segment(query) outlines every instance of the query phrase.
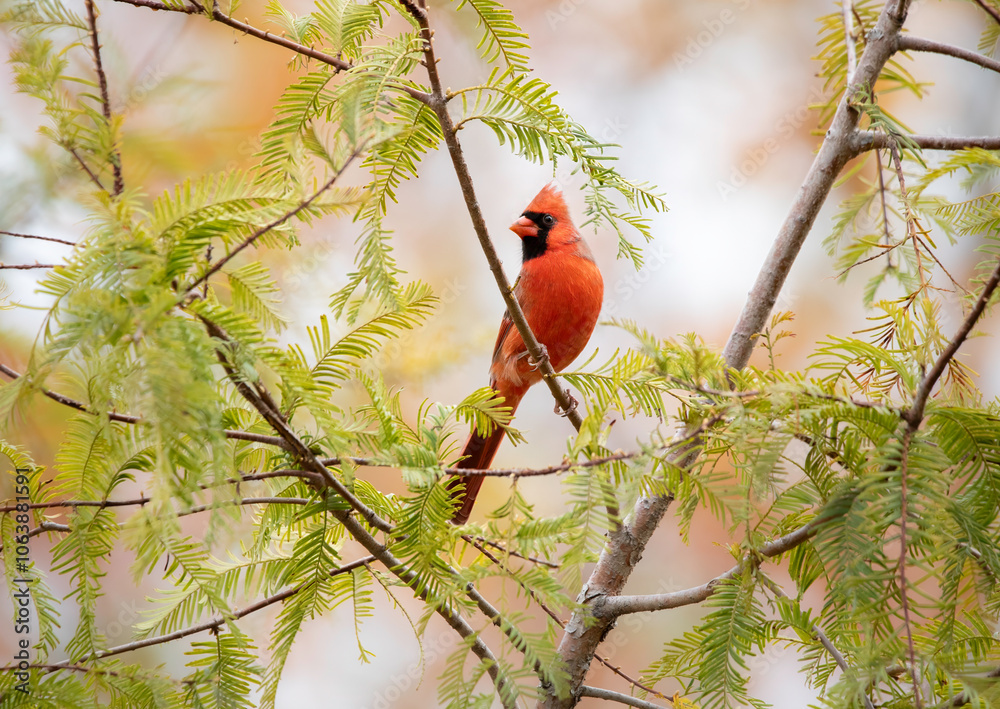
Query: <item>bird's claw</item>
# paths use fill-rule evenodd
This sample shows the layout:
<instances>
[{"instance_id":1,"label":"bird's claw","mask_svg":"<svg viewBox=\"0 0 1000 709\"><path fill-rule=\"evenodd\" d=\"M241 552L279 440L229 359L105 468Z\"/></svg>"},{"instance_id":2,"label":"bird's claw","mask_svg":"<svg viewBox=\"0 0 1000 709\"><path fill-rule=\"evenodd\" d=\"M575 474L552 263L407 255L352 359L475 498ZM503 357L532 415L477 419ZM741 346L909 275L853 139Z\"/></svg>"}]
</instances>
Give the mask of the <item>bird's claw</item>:
<instances>
[{"instance_id":1,"label":"bird's claw","mask_svg":"<svg viewBox=\"0 0 1000 709\"><path fill-rule=\"evenodd\" d=\"M542 362L549 359L548 351L545 345L539 342L540 352L540 357L538 361L534 360L528 351L524 353L526 357L528 365L532 370L536 370L540 367Z\"/></svg>"},{"instance_id":2,"label":"bird's claw","mask_svg":"<svg viewBox=\"0 0 1000 709\"><path fill-rule=\"evenodd\" d=\"M554 408L554 413L564 417L568 416L569 414L577 409L579 403L572 395L569 389L566 389L565 392L569 400L569 408L564 410L558 400Z\"/></svg>"}]
</instances>

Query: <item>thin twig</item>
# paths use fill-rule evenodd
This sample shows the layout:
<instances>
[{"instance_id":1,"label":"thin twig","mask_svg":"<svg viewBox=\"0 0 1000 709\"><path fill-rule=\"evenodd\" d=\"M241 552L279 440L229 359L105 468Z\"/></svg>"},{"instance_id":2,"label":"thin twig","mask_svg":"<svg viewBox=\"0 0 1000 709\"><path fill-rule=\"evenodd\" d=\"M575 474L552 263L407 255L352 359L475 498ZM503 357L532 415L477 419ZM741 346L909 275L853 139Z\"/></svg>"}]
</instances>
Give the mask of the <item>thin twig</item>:
<instances>
[{"instance_id":1,"label":"thin twig","mask_svg":"<svg viewBox=\"0 0 1000 709\"><path fill-rule=\"evenodd\" d=\"M245 35L289 49L300 55L314 59L339 71L347 71L353 68L352 64L338 57L299 43L280 35L276 35L224 14L214 2L211 11L207 12L201 4L192 0L190 5L180 6L168 5L157 0L114 0L120 3L157 10L175 12L190 15L210 15L213 20L230 27ZM396 83L392 85L420 102L427 102L428 96L425 92L405 84Z\"/></svg>"},{"instance_id":2,"label":"thin twig","mask_svg":"<svg viewBox=\"0 0 1000 709\"><path fill-rule=\"evenodd\" d=\"M113 135L110 103L107 80L102 61L94 4L93 0L85 0L87 19L90 30L91 46L101 97L102 111L109 134ZM124 189L122 171L121 156L117 148L112 145L110 157L114 179L112 197L120 196Z\"/></svg>"},{"instance_id":3,"label":"thin twig","mask_svg":"<svg viewBox=\"0 0 1000 709\"><path fill-rule=\"evenodd\" d=\"M52 237L11 232L10 231L0 230L0 235L10 236L20 238L46 241L63 244L70 246L77 246L74 242Z\"/></svg>"},{"instance_id":4,"label":"thin twig","mask_svg":"<svg viewBox=\"0 0 1000 709\"><path fill-rule=\"evenodd\" d=\"M917 666L909 599L909 586L906 573L908 550L908 457L913 431L907 428L902 441L901 457L899 466L900 474L900 552L897 564L897 572L903 622L907 643L907 653L916 709L921 709L922 701L919 689L919 675Z\"/></svg>"},{"instance_id":5,"label":"thin twig","mask_svg":"<svg viewBox=\"0 0 1000 709\"><path fill-rule=\"evenodd\" d=\"M1000 284L1000 259L998 259L997 266L985 285L979 297L957 332L943 352L941 353L933 366L925 375L910 407L903 415L912 431L916 431L922 421L925 407L931 391L958 350L968 337L976 323L982 315L994 292Z\"/></svg>"},{"instance_id":6,"label":"thin twig","mask_svg":"<svg viewBox=\"0 0 1000 709\"><path fill-rule=\"evenodd\" d=\"M846 674L851 670L845 658L818 624L815 623L811 625L810 630L813 634L820 642L831 656L842 672ZM765 574L762 574L764 584L777 596L784 599L789 598L780 586ZM869 697L864 694L865 709L875 709Z\"/></svg>"},{"instance_id":7,"label":"thin twig","mask_svg":"<svg viewBox=\"0 0 1000 709\"><path fill-rule=\"evenodd\" d=\"M898 51L918 51L941 54L964 60L978 65L989 70L1000 73L1000 62L973 51L939 42L922 38L907 34L898 37Z\"/></svg>"},{"instance_id":8,"label":"thin twig","mask_svg":"<svg viewBox=\"0 0 1000 709\"><path fill-rule=\"evenodd\" d=\"M559 569L560 565L547 560L528 555L524 555L520 553L506 548L498 543L480 536L462 535L462 538L484 553L488 555L481 545L491 546L504 554L550 568Z\"/></svg>"},{"instance_id":9,"label":"thin twig","mask_svg":"<svg viewBox=\"0 0 1000 709\"><path fill-rule=\"evenodd\" d=\"M81 402L51 390L41 387L36 387L42 394L54 401L63 405L88 414L106 416L109 420L129 424L138 424L142 423L141 417L113 412L96 412ZM280 437L228 429L223 432L226 438L234 440L242 440L287 448L285 441ZM0 362L0 372L12 379L19 379L22 375Z\"/></svg>"},{"instance_id":10,"label":"thin twig","mask_svg":"<svg viewBox=\"0 0 1000 709\"><path fill-rule=\"evenodd\" d=\"M421 29L421 36L424 42L425 65L432 92L427 103L437 116L474 230L512 321L522 339L533 362L538 362L543 378L563 413L577 430L582 426L582 416L575 409L568 392L561 387L550 362L530 328L504 272L492 241L476 195L472 180L453 121L447 109L447 100L438 71L432 33L426 11L412 2L401 2L404 8L414 17Z\"/></svg>"},{"instance_id":11,"label":"thin twig","mask_svg":"<svg viewBox=\"0 0 1000 709\"><path fill-rule=\"evenodd\" d=\"M886 190L880 151L876 149L876 157L877 171L879 182L879 190L883 224L883 228L885 243L887 249L885 253L887 260L887 266L890 270L894 268L891 251L893 247L890 247L891 241L891 236L889 227L888 210L886 196Z\"/></svg>"},{"instance_id":12,"label":"thin twig","mask_svg":"<svg viewBox=\"0 0 1000 709\"><path fill-rule=\"evenodd\" d=\"M78 153L74 147L67 144L60 143L72 156L77 162L88 176L91 181L97 186L97 188L104 192L110 193L97 176L86 163Z\"/></svg>"},{"instance_id":13,"label":"thin twig","mask_svg":"<svg viewBox=\"0 0 1000 709\"><path fill-rule=\"evenodd\" d=\"M293 596L306 588L316 581L308 581L265 598L236 611L230 616L216 618L163 635L127 643L80 658L75 662L85 662L102 659L169 642L204 631L218 628L229 620L237 620ZM331 577L352 571L374 560L375 556L368 556L332 570L328 573ZM52 671L67 669L76 663L72 660L68 659L52 666Z\"/></svg>"},{"instance_id":14,"label":"thin twig","mask_svg":"<svg viewBox=\"0 0 1000 709\"><path fill-rule=\"evenodd\" d=\"M59 264L42 264L37 262L34 264L7 264L0 262L0 270L21 270L44 269L56 268Z\"/></svg>"},{"instance_id":15,"label":"thin twig","mask_svg":"<svg viewBox=\"0 0 1000 709\"><path fill-rule=\"evenodd\" d=\"M316 191L309 197L290 210L266 225L259 228L205 271L202 275L182 291L182 296L186 296L220 270L231 260L243 250L253 244L261 237L290 219L309 206L324 193L333 187L336 182L363 150L365 146L360 146L351 153L340 168Z\"/></svg>"}]
</instances>

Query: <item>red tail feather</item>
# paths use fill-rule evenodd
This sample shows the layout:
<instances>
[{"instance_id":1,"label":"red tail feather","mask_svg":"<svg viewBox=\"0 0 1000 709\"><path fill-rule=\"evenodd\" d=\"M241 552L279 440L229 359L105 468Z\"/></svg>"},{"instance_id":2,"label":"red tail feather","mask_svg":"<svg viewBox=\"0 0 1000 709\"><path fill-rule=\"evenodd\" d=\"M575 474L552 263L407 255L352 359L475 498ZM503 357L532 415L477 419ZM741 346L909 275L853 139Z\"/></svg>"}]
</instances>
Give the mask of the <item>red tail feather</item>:
<instances>
[{"instance_id":1,"label":"red tail feather","mask_svg":"<svg viewBox=\"0 0 1000 709\"><path fill-rule=\"evenodd\" d=\"M464 459L459 462L456 467L462 469L488 469L492 462L505 435L505 429L496 426L489 436L484 436L474 430L467 440L462 452ZM454 477L447 482L448 489L453 491L460 505L452 520L454 524L463 524L468 520L485 476L478 475ZM509 394L504 400L504 405L516 409L521 397Z\"/></svg>"}]
</instances>

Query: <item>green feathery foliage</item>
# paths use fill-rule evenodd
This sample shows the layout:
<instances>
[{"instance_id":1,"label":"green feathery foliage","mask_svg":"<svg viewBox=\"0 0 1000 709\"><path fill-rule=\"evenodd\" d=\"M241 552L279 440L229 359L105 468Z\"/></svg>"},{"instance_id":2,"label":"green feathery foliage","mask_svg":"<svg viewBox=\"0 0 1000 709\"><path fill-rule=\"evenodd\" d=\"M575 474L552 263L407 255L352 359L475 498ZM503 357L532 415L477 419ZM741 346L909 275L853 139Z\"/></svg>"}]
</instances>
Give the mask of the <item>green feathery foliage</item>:
<instances>
[{"instance_id":1,"label":"green feathery foliage","mask_svg":"<svg viewBox=\"0 0 1000 709\"><path fill-rule=\"evenodd\" d=\"M848 97L863 129L879 133L890 147L849 167L844 184L850 187L825 243L841 281L864 274L868 328L823 336L802 372L779 367L781 342L792 333L792 314L778 313L757 340L767 365L735 371L695 333L670 339L632 322L614 322L635 344L557 375L581 397L582 425L551 470L517 471L483 521L456 527L448 470L469 427L523 441L507 406L485 387L458 401L412 403L385 353L406 348L439 307L431 286L411 280L391 229L402 184L420 177L427 156L447 147L445 111L463 141L482 124L504 150L581 176L587 225L615 232L620 256L642 266L641 244L653 237L649 214L667 208L658 191L615 170L615 145L600 141L563 109L551 84L530 72L528 36L497 0L462 0L433 6L479 54L479 83L434 94L420 2L318 0L304 16L268 0L267 30L293 52L292 75L262 133L254 166L183 178L157 196L121 170L131 123L104 101L93 59L90 21L57 0L8 0L3 12L16 88L40 102L63 198L87 214L77 245L39 283L49 304L36 339L24 350L24 372L0 388L0 459L10 459L16 495L0 513L0 540L9 597L30 579L33 653L25 695L12 665L0 673L0 705L41 707L277 707L285 671L304 628L334 614L352 624L360 663L377 662L365 623L376 614L375 583L421 642L437 613L463 631L439 670L439 704L450 707L518 706L575 691L559 647L564 617L592 611L582 578L640 497L667 497L684 543L714 517L735 566L709 588L704 615L663 644L642 675L643 683L685 692L703 709L764 705L750 693L755 662L774 648L794 648L807 682L834 706L944 706L959 697L984 708L995 702L1000 648L993 633L1000 602L1000 401L985 401L974 372L949 348L1000 262L1000 156L981 147L954 152L936 163L921 152L903 121L885 110L884 94L902 88L922 99L926 86L893 57L875 85ZM328 308L300 333L285 305L281 266L303 256L299 228L337 217L356 246L352 265L330 263ZM846 38L842 8L820 20L819 57L826 94L818 120L825 127L847 91L847 42L862 53L883 3L853 2L855 36ZM134 583L152 588L120 633L111 633L106 604L122 581L112 566L130 554ZM8 441L48 394L67 415L50 421L54 452ZM537 514L522 477L560 472L562 504L550 518ZM185 643L187 674L131 652L135 641ZM981 256L971 278L946 264L941 240L960 250L971 242ZM626 417L642 431L628 451L612 449L611 425ZM29 537L49 544L51 563L19 561ZM234 18L235 3L203 6L190 22ZM243 617L270 606L276 618L258 639ZM982 33L981 52L995 52L999 30L992 24ZM400 484L385 488L374 466L398 471ZM787 570L787 591L766 573L771 564ZM163 11L190 12L191 4L168 0ZM479 641L489 646L497 661L479 661ZM923 384L939 362L941 375L931 392ZM0 308L17 307L1 283Z\"/></svg>"}]
</instances>

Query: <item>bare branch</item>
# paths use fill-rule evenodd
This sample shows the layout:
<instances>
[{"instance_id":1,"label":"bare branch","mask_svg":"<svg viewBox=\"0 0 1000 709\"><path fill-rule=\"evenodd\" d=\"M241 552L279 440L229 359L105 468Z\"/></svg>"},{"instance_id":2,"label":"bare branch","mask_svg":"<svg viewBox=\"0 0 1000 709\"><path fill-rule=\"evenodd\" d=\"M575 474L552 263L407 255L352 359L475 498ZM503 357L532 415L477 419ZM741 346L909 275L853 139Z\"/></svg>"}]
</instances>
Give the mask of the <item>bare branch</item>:
<instances>
[{"instance_id":1,"label":"bare branch","mask_svg":"<svg viewBox=\"0 0 1000 709\"><path fill-rule=\"evenodd\" d=\"M631 613L657 611L699 603L709 598L721 581L732 579L741 574L748 564L758 564L760 558L772 558L795 548L813 536L817 530L816 522L810 522L784 536L766 543L755 553L748 554L743 560L724 573L699 586L678 591L661 594L608 597L599 608L594 607L594 615L601 618L614 618Z\"/></svg>"},{"instance_id":2,"label":"bare branch","mask_svg":"<svg viewBox=\"0 0 1000 709\"><path fill-rule=\"evenodd\" d=\"M489 546L498 550L503 554L517 558L550 568L556 569L560 568L560 565L541 558L521 554L515 551L508 549L497 543L483 537L468 535L462 535L462 538L479 550L496 563L500 564L499 560L487 552L484 546Z\"/></svg>"},{"instance_id":3,"label":"bare branch","mask_svg":"<svg viewBox=\"0 0 1000 709\"><path fill-rule=\"evenodd\" d=\"M1000 136L964 136L954 137L950 136L908 135L906 140L915 144L921 149L930 150L944 150L951 151L972 148L980 148L988 150L1000 150ZM870 150L889 148L893 138L884 133L869 131L856 131L852 138L852 154L857 155Z\"/></svg>"},{"instance_id":4,"label":"bare branch","mask_svg":"<svg viewBox=\"0 0 1000 709\"><path fill-rule=\"evenodd\" d=\"M655 704L629 695L601 688L586 685L582 685L578 694L579 697L589 697L611 701L641 709L663 709L663 705Z\"/></svg>"},{"instance_id":5,"label":"bare branch","mask_svg":"<svg viewBox=\"0 0 1000 709\"><path fill-rule=\"evenodd\" d=\"M85 0L85 4L91 39L91 46L101 97L102 111L109 133L113 134L109 96L107 80L102 61L96 18L96 13L93 0ZM114 182L111 196L115 197L120 195L124 190L122 171L121 156L117 148L112 145L110 157Z\"/></svg>"},{"instance_id":6,"label":"bare branch","mask_svg":"<svg viewBox=\"0 0 1000 709\"><path fill-rule=\"evenodd\" d=\"M918 51L941 54L964 60L978 65L989 70L1000 73L1000 62L973 51L939 42L909 35L900 35L898 39L898 51Z\"/></svg>"},{"instance_id":7,"label":"bare branch","mask_svg":"<svg viewBox=\"0 0 1000 709\"><path fill-rule=\"evenodd\" d=\"M77 162L95 185L101 191L110 193L97 176L86 163L78 153L74 147L64 143L60 143L72 156Z\"/></svg>"},{"instance_id":8,"label":"bare branch","mask_svg":"<svg viewBox=\"0 0 1000 709\"><path fill-rule=\"evenodd\" d=\"M283 36L273 34L224 14L214 1L211 11L207 11L199 2L192 0L190 5L180 6L171 6L157 0L114 0L120 3L157 10L176 12L189 15L210 15L213 20L230 27L248 36L289 49L300 55L311 58L344 72L353 68L352 64L337 57L298 43ZM427 102L429 96L424 92L404 84L394 84L395 87L422 102Z\"/></svg>"},{"instance_id":9,"label":"bare branch","mask_svg":"<svg viewBox=\"0 0 1000 709\"><path fill-rule=\"evenodd\" d=\"M56 268L58 264L42 264L37 262L34 264L5 264L0 261L0 270L21 270L44 269Z\"/></svg>"},{"instance_id":10,"label":"bare branch","mask_svg":"<svg viewBox=\"0 0 1000 709\"><path fill-rule=\"evenodd\" d=\"M257 28L228 16L219 10L216 3L208 14L200 3L194 2L184 6L168 5L157 0L114 0L122 3L138 7L143 7L161 11L177 12L190 15L202 15L209 14L214 20L230 27L246 35L287 48L301 55L309 57L342 71L352 68L351 64L335 56L327 54L304 45L299 44L282 36L275 35Z\"/></svg>"},{"instance_id":11,"label":"bare branch","mask_svg":"<svg viewBox=\"0 0 1000 709\"><path fill-rule=\"evenodd\" d=\"M0 230L0 235L5 235L14 237L27 239L40 240L74 246L78 245L73 242L53 237L17 233L3 230Z\"/></svg>"}]
</instances>

